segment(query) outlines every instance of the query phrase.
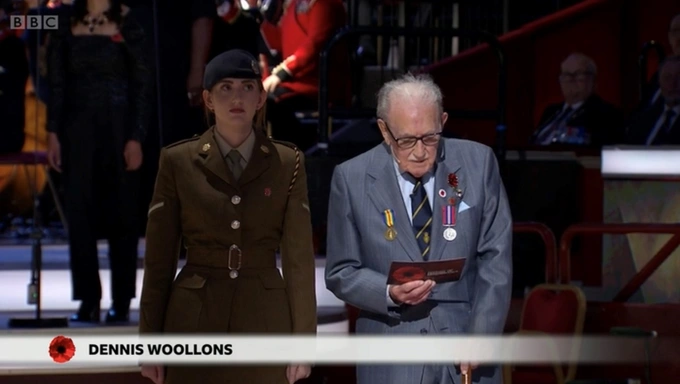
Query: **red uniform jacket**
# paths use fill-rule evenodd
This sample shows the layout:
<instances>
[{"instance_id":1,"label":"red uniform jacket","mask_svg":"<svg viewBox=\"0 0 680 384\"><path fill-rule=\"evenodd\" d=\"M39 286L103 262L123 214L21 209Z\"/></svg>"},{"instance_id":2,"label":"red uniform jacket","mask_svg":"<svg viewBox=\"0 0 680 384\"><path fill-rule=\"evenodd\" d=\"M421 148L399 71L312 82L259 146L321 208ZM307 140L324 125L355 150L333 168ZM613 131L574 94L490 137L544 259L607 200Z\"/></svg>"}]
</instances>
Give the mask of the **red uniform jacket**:
<instances>
[{"instance_id":1,"label":"red uniform jacket","mask_svg":"<svg viewBox=\"0 0 680 384\"><path fill-rule=\"evenodd\" d=\"M303 94L312 98L318 98L320 54L326 44L347 22L346 12L342 0L290 0L277 27L265 22L262 26L262 33L270 48L279 51L284 59L272 72L283 79L281 86L285 87L298 94ZM338 42L329 57L330 68L329 83L329 99L331 104L348 106L351 99L351 86L349 52L346 43Z\"/></svg>"}]
</instances>

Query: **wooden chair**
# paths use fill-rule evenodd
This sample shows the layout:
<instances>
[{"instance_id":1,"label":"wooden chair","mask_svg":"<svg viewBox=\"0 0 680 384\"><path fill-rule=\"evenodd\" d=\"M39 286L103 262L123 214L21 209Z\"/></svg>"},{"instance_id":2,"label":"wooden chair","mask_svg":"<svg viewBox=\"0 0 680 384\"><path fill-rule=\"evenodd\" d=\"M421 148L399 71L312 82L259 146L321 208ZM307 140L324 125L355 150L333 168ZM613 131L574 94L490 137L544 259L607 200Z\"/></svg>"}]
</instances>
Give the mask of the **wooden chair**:
<instances>
[{"instance_id":1,"label":"wooden chair","mask_svg":"<svg viewBox=\"0 0 680 384\"><path fill-rule=\"evenodd\" d=\"M525 299L522 314L518 335L557 335L561 336L582 335L586 311L586 297L578 287L567 285L541 284L532 289ZM571 364L564 366L555 363L553 366L517 366L507 365L503 367L504 384L564 384L574 379L576 375L577 365ZM546 346L546 353L550 353L550 346ZM572 353L578 353L577 346Z\"/></svg>"}]
</instances>

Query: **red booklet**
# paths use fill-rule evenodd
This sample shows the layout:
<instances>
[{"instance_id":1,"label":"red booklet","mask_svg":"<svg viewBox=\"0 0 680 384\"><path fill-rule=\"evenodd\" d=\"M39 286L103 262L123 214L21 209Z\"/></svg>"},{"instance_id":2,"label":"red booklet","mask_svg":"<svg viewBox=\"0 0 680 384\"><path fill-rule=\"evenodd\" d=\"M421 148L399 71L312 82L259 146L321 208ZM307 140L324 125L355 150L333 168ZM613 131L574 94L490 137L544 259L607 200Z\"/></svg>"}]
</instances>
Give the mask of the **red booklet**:
<instances>
[{"instance_id":1,"label":"red booklet","mask_svg":"<svg viewBox=\"0 0 680 384\"><path fill-rule=\"evenodd\" d=\"M433 261L413 262L392 262L388 278L387 284L401 284L412 281L419 280L433 280L437 283L455 281L459 281L466 259L461 258L459 259L453 259Z\"/></svg>"}]
</instances>

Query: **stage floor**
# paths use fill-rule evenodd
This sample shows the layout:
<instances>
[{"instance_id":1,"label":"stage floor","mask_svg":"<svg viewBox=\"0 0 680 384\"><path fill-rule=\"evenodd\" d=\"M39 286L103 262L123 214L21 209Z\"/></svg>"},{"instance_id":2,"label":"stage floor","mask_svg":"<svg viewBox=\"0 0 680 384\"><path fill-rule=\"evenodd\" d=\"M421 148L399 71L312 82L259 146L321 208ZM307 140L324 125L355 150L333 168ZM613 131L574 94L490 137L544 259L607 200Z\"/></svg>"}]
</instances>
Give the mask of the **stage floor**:
<instances>
[{"instance_id":1,"label":"stage floor","mask_svg":"<svg viewBox=\"0 0 680 384\"><path fill-rule=\"evenodd\" d=\"M30 278L31 246L26 245L0 245L0 334L45 334L66 333L71 334L86 333L93 334L136 333L139 315L138 310L138 299L132 302L130 323L117 326L101 324L90 324L70 323L68 329L9 329L8 322L10 318L36 318L35 306L27 304L27 289ZM71 300L71 289L70 274L68 270L68 245L44 245L42 249L43 259L42 286L42 317L67 317L77 309L79 303ZM318 333L348 333L348 326L344 309L344 304L325 288L324 273L325 261L320 257L316 263L316 288L319 319ZM90 367L56 367L51 364L47 366L3 366L0 361L0 376L5 375L48 374L120 372L138 372L138 366L127 366L114 363L106 366ZM106 242L101 242L99 246L100 262L100 274L104 295L102 301L102 320L110 302L109 288L110 280L107 256L108 248ZM137 278L138 298L141 291L143 277L142 260L140 256ZM144 242L140 241L139 255L144 255ZM180 262L179 268L184 264Z\"/></svg>"}]
</instances>

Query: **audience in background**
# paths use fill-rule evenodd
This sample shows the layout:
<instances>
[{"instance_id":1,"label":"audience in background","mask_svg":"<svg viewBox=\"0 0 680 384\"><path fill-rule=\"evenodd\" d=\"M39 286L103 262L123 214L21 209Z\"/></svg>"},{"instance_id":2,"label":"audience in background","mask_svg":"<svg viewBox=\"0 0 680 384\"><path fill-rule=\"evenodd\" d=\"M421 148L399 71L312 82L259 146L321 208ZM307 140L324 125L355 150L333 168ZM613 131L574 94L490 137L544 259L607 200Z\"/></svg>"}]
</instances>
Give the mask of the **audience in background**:
<instances>
[{"instance_id":1,"label":"audience in background","mask_svg":"<svg viewBox=\"0 0 680 384\"><path fill-rule=\"evenodd\" d=\"M659 69L660 101L637 115L627 129L627 143L635 145L680 145L680 95L680 56L669 56L661 65Z\"/></svg>"},{"instance_id":2,"label":"audience in background","mask_svg":"<svg viewBox=\"0 0 680 384\"><path fill-rule=\"evenodd\" d=\"M647 108L665 104L661 96L661 92L659 84L658 71L652 76L650 83L642 89L641 101L641 105L640 109L643 110ZM672 19L669 27L668 38L671 49L671 55L680 55L680 13Z\"/></svg>"},{"instance_id":3,"label":"audience in background","mask_svg":"<svg viewBox=\"0 0 680 384\"><path fill-rule=\"evenodd\" d=\"M532 140L534 144L546 146L555 144L560 145L574 145L599 149L604 145L619 143L623 138L623 120L622 113L615 107L601 98L595 91L596 86L597 70L595 62L590 58L580 53L572 53L561 65L561 71L559 81L564 99L561 103L548 106L544 111L538 127L533 136Z\"/></svg>"},{"instance_id":4,"label":"audience in background","mask_svg":"<svg viewBox=\"0 0 680 384\"><path fill-rule=\"evenodd\" d=\"M24 129L25 119L25 93L29 70L24 44L9 27L9 15L13 10L12 0L1 0L0 5L0 121L0 154L19 152L24 147L25 135Z\"/></svg>"},{"instance_id":5,"label":"audience in background","mask_svg":"<svg viewBox=\"0 0 680 384\"><path fill-rule=\"evenodd\" d=\"M269 95L267 107L267 117L271 125L272 136L276 139L292 142L305 151L315 144L317 132L315 127L306 127L300 124L294 115L295 111L317 110L318 106L319 78L319 56L329 39L342 27L347 23L346 12L342 0L290 0L280 21L276 23L267 22L262 31L269 47L281 53L283 60L264 80L263 84ZM338 44L332 53L329 61L334 67L329 85L330 96L329 101L335 105L347 105L351 99L351 86L349 70L349 55L345 44Z\"/></svg>"}]
</instances>

